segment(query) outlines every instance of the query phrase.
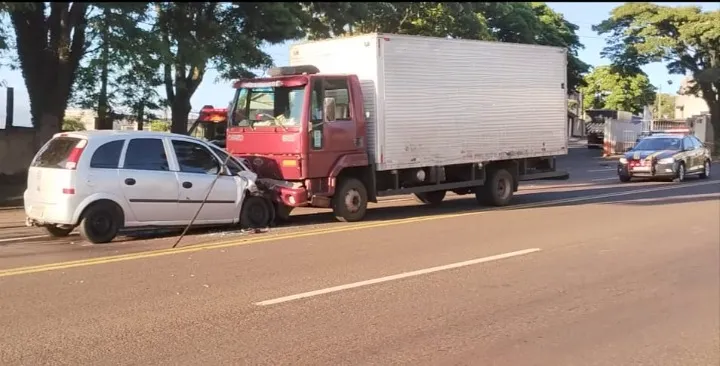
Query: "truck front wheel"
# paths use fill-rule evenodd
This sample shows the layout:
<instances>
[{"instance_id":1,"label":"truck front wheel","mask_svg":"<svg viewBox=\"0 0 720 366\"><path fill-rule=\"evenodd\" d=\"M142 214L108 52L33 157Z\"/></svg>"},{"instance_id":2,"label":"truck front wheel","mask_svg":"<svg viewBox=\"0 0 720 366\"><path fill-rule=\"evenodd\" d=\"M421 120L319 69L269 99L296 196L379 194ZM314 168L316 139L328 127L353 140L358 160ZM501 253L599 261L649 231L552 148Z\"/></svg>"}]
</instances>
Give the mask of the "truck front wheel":
<instances>
[{"instance_id":1,"label":"truck front wheel","mask_svg":"<svg viewBox=\"0 0 720 366\"><path fill-rule=\"evenodd\" d=\"M511 173L505 169L497 169L489 174L489 176L484 186L477 187L476 192L476 199L481 204L496 206L505 206L509 204L513 196L515 182Z\"/></svg>"},{"instance_id":2,"label":"truck front wheel","mask_svg":"<svg viewBox=\"0 0 720 366\"><path fill-rule=\"evenodd\" d=\"M360 180L353 178L346 178L341 181L332 199L332 206L334 214L339 221L348 222L354 222L361 221L364 217L366 212L368 201L367 189Z\"/></svg>"}]
</instances>

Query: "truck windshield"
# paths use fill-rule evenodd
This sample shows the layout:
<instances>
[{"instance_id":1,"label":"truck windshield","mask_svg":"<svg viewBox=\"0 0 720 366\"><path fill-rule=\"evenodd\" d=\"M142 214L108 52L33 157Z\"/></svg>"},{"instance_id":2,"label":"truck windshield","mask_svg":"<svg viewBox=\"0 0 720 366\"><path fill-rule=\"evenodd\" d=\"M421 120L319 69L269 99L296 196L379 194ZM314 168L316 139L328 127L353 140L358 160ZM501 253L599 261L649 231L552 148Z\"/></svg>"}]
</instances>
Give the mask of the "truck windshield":
<instances>
[{"instance_id":1,"label":"truck windshield","mask_svg":"<svg viewBox=\"0 0 720 366\"><path fill-rule=\"evenodd\" d=\"M300 86L296 87L274 87L252 88L240 88L236 94L236 98L232 115L231 126L247 126L251 127L264 126L280 126L287 127L300 125L302 108L305 94L305 86Z\"/></svg>"}]
</instances>

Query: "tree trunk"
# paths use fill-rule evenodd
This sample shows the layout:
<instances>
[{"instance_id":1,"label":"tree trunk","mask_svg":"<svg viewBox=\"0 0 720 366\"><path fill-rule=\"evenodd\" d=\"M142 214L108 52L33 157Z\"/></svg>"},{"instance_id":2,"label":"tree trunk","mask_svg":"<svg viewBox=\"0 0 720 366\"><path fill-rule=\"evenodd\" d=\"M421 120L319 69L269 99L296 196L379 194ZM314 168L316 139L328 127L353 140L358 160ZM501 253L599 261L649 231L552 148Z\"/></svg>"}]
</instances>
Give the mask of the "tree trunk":
<instances>
[{"instance_id":1,"label":"tree trunk","mask_svg":"<svg viewBox=\"0 0 720 366\"><path fill-rule=\"evenodd\" d=\"M188 116L191 109L190 96L188 93L181 90L177 90L171 107L171 111L172 115L171 118L172 123L171 124L170 133L187 134L188 120Z\"/></svg>"},{"instance_id":2,"label":"tree trunk","mask_svg":"<svg viewBox=\"0 0 720 366\"><path fill-rule=\"evenodd\" d=\"M716 101L713 103L708 103L711 115L711 120L713 136L712 138L713 142L713 146L712 148L715 155L720 155L720 101Z\"/></svg>"},{"instance_id":3,"label":"tree trunk","mask_svg":"<svg viewBox=\"0 0 720 366\"><path fill-rule=\"evenodd\" d=\"M144 127L144 103L141 102L137 109L137 114L136 118L137 128L140 131L142 131Z\"/></svg>"},{"instance_id":4,"label":"tree trunk","mask_svg":"<svg viewBox=\"0 0 720 366\"><path fill-rule=\"evenodd\" d=\"M107 23L111 15L110 9L106 8L104 11L104 17L105 21L102 26L100 40L101 38L102 45L100 59L101 74L100 75L100 89L98 99L98 110L97 108L98 118L95 128L99 130L109 130L113 128L111 119L109 117L108 85L109 73L109 56L110 52L109 41L109 26Z\"/></svg>"}]
</instances>

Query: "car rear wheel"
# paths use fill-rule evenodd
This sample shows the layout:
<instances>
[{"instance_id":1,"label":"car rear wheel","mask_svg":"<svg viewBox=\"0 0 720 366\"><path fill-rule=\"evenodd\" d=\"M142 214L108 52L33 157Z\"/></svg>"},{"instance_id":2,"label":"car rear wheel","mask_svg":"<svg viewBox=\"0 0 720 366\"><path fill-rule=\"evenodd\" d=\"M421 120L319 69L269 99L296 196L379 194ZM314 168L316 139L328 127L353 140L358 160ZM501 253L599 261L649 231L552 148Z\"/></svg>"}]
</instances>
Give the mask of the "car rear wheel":
<instances>
[{"instance_id":1,"label":"car rear wheel","mask_svg":"<svg viewBox=\"0 0 720 366\"><path fill-rule=\"evenodd\" d=\"M631 176L629 175L623 174L619 174L619 178L620 182L626 183L631 181Z\"/></svg>"},{"instance_id":2,"label":"car rear wheel","mask_svg":"<svg viewBox=\"0 0 720 366\"><path fill-rule=\"evenodd\" d=\"M81 236L93 244L99 244L111 242L116 237L119 230L122 225L122 215L118 212L118 208L113 204L102 202L94 204L87 208L83 215L79 228Z\"/></svg>"},{"instance_id":3,"label":"car rear wheel","mask_svg":"<svg viewBox=\"0 0 720 366\"><path fill-rule=\"evenodd\" d=\"M699 178L704 179L709 178L710 176L711 168L711 164L710 160L706 160L704 164L704 167L702 172L699 176Z\"/></svg>"},{"instance_id":4,"label":"car rear wheel","mask_svg":"<svg viewBox=\"0 0 720 366\"><path fill-rule=\"evenodd\" d=\"M65 237L69 235L72 231L73 229L72 227L68 228L64 228L53 225L49 225L44 227L45 229L51 237Z\"/></svg>"}]
</instances>

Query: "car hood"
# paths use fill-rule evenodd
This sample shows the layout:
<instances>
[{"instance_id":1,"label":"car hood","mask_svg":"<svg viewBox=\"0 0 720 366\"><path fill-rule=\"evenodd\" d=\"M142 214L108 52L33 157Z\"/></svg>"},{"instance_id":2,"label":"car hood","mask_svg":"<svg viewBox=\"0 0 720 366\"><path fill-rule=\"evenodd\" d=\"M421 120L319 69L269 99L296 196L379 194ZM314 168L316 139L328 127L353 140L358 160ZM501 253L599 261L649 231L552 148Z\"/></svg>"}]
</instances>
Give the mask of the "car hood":
<instances>
[{"instance_id":1,"label":"car hood","mask_svg":"<svg viewBox=\"0 0 720 366\"><path fill-rule=\"evenodd\" d=\"M672 150L662 150L658 151L642 150L635 150L624 153L624 157L629 160L643 160L649 158L662 159L671 157L678 153L678 151Z\"/></svg>"}]
</instances>

